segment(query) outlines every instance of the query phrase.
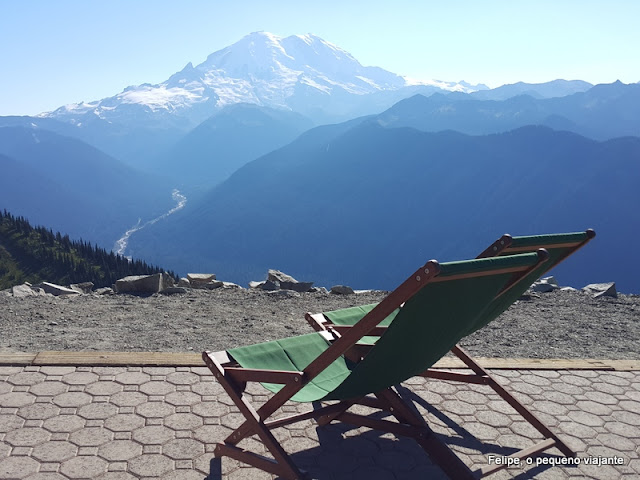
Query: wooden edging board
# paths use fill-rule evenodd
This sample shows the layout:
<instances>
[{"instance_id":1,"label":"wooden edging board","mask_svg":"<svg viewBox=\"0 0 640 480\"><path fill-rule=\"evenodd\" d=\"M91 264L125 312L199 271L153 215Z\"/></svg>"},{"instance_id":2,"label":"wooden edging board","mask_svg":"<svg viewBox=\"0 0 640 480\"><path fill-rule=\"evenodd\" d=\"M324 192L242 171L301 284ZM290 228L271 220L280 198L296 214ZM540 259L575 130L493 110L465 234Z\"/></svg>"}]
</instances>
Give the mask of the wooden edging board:
<instances>
[{"instance_id":1,"label":"wooden edging board","mask_svg":"<svg viewBox=\"0 0 640 480\"><path fill-rule=\"evenodd\" d=\"M0 365L29 366L54 366L58 365L73 366L205 366L200 353L148 352L98 352L44 351L37 353L0 353ZM533 370L601 370L624 371L640 371L640 360L575 359L541 359L519 358L492 358L476 357L475 360L485 369ZM451 357L444 357L435 364L433 368L452 369L466 368L459 359Z\"/></svg>"}]
</instances>

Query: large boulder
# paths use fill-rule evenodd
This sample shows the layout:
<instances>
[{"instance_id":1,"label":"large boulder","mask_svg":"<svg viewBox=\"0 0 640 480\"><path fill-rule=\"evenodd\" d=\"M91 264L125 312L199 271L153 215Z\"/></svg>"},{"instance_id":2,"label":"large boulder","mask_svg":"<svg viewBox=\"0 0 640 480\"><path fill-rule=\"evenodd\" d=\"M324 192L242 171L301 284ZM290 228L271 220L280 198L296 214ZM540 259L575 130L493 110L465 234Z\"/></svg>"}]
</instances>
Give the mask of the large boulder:
<instances>
[{"instance_id":1,"label":"large boulder","mask_svg":"<svg viewBox=\"0 0 640 480\"><path fill-rule=\"evenodd\" d=\"M81 293L73 289L62 286L48 282L42 282L33 286L35 288L40 288L45 291L45 292L55 296L68 295L77 295Z\"/></svg>"},{"instance_id":2,"label":"large boulder","mask_svg":"<svg viewBox=\"0 0 640 480\"><path fill-rule=\"evenodd\" d=\"M14 286L12 288L12 295L15 297L22 298L32 296L40 296L45 294L44 290L38 288L36 289L32 288L31 284L25 282L25 284Z\"/></svg>"},{"instance_id":3,"label":"large boulder","mask_svg":"<svg viewBox=\"0 0 640 480\"><path fill-rule=\"evenodd\" d=\"M274 285L279 283L279 288L285 290L292 290L298 292L307 292L313 287L313 282L300 282L291 276L284 273L278 270L269 269L268 274L267 283L271 281ZM262 289L265 289L264 285Z\"/></svg>"},{"instance_id":4,"label":"large boulder","mask_svg":"<svg viewBox=\"0 0 640 480\"><path fill-rule=\"evenodd\" d=\"M584 287L582 290L587 293L592 294L593 297L596 298L603 296L607 296L617 298L617 293L615 285L615 282L607 282L609 283L604 283L590 284Z\"/></svg>"},{"instance_id":5,"label":"large boulder","mask_svg":"<svg viewBox=\"0 0 640 480\"><path fill-rule=\"evenodd\" d=\"M165 273L158 273L156 274L150 275L128 276L116 281L115 288L115 293L123 293L142 294L157 293L174 286L174 281L172 277Z\"/></svg>"},{"instance_id":6,"label":"large boulder","mask_svg":"<svg viewBox=\"0 0 640 480\"><path fill-rule=\"evenodd\" d=\"M187 278L192 288L209 288L205 286L216 280L216 274L194 273L187 274Z\"/></svg>"},{"instance_id":7,"label":"large boulder","mask_svg":"<svg viewBox=\"0 0 640 480\"><path fill-rule=\"evenodd\" d=\"M343 295L354 294L355 292L350 286L340 285L336 285L331 287L330 292L334 294L339 294Z\"/></svg>"}]
</instances>

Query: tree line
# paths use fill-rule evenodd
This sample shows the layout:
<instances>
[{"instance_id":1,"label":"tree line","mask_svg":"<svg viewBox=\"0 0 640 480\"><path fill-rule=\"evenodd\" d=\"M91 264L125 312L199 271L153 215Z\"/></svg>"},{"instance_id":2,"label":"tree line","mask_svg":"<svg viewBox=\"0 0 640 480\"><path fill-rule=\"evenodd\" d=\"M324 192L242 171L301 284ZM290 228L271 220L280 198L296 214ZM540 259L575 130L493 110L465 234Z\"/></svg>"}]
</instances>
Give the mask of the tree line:
<instances>
[{"instance_id":1,"label":"tree line","mask_svg":"<svg viewBox=\"0 0 640 480\"><path fill-rule=\"evenodd\" d=\"M0 214L0 289L5 288L28 281L32 283L47 281L64 285L90 281L97 287L110 286L118 279L130 275L143 275L164 272L176 278L176 274L140 260L132 260L82 240L71 240L68 235L63 235L41 226L33 227L24 217L11 215L5 208Z\"/></svg>"}]
</instances>

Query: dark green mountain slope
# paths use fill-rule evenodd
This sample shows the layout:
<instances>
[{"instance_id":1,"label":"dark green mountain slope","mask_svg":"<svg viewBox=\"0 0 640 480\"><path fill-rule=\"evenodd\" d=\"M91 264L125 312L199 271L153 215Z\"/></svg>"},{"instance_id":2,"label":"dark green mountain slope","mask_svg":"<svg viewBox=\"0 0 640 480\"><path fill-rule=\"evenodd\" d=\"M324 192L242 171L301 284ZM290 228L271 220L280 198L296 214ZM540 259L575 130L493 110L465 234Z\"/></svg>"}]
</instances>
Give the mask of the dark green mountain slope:
<instances>
[{"instance_id":1,"label":"dark green mountain slope","mask_svg":"<svg viewBox=\"0 0 640 480\"><path fill-rule=\"evenodd\" d=\"M42 227L33 227L22 217L14 217L6 211L0 211L0 289L4 289L27 281L33 283L44 281L65 285L72 283L91 281L96 287L111 286L116 280L125 276L158 273L164 270L140 261L131 261L82 241L72 241L67 237Z\"/></svg>"}]
</instances>

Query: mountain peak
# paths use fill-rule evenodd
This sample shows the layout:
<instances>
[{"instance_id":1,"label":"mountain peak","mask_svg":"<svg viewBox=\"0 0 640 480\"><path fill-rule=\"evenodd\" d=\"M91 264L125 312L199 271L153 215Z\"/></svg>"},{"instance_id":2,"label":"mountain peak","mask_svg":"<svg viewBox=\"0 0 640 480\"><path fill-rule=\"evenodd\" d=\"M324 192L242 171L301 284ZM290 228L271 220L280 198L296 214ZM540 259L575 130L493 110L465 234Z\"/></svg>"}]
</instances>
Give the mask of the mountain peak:
<instances>
[{"instance_id":1,"label":"mountain peak","mask_svg":"<svg viewBox=\"0 0 640 480\"><path fill-rule=\"evenodd\" d=\"M77 125L89 125L97 120L119 125L128 130L145 117L157 126L165 125L170 116L187 128L195 126L224 106L242 102L295 111L308 115L332 116L340 109L330 112L331 97L340 96L340 105L350 97L400 89L411 84L407 79L378 67L364 66L348 52L312 33L283 37L266 31L257 31L248 34L236 42L209 55L205 61L195 67L190 63L160 84L145 84L127 88L118 95L83 105L71 104L44 115ZM469 91L471 87L450 82L427 83L421 84L443 89Z\"/></svg>"}]
</instances>

